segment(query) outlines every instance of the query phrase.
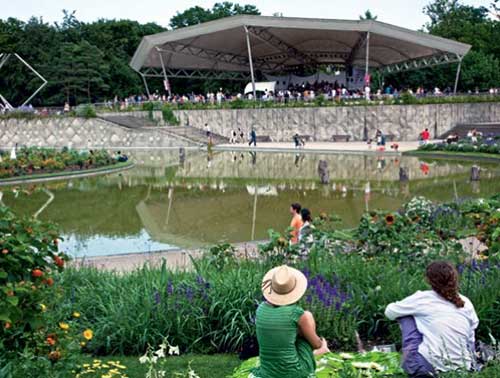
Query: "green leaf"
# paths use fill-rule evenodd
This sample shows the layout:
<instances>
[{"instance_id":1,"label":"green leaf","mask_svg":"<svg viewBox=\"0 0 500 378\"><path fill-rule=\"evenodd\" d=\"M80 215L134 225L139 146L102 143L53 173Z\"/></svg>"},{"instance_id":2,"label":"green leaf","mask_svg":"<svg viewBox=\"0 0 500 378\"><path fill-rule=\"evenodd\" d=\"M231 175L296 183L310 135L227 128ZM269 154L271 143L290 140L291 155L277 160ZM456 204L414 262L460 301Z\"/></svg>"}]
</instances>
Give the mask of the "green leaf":
<instances>
[{"instance_id":1,"label":"green leaf","mask_svg":"<svg viewBox=\"0 0 500 378\"><path fill-rule=\"evenodd\" d=\"M15 296L11 296L13 297L8 297L7 296L6 301L9 303L13 306L15 307L17 306L19 302L19 298Z\"/></svg>"}]
</instances>

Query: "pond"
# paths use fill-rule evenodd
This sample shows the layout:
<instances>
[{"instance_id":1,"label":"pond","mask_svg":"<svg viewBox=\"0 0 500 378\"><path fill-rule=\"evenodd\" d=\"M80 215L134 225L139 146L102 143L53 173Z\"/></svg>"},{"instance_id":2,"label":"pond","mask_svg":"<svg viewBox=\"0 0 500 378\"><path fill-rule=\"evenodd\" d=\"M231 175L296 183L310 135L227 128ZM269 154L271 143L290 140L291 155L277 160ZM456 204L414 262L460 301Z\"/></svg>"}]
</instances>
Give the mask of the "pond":
<instances>
[{"instance_id":1,"label":"pond","mask_svg":"<svg viewBox=\"0 0 500 378\"><path fill-rule=\"evenodd\" d=\"M76 257L119 254L199 247L224 241L239 242L266 239L269 228L284 231L290 222L289 206L293 201L311 209L313 215L321 212L336 213L343 221L338 227L354 227L365 210L379 209L393 211L414 196L424 196L435 201L447 201L470 197L486 197L500 192L500 165L493 163L479 163L481 170L481 182L469 182L472 161L424 160L414 157L378 156L374 155L223 152L210 156L198 151L187 151L185 158L180 158L178 151L168 150L132 151L128 154L136 164L134 168L118 174L6 188L2 188L3 193L2 202L18 214L35 215L40 219L55 222L60 226L64 239L61 245L63 250ZM321 185L317 170L319 160L327 161L330 178L329 185ZM409 173L409 182L399 182L399 173L401 166Z\"/></svg>"}]
</instances>

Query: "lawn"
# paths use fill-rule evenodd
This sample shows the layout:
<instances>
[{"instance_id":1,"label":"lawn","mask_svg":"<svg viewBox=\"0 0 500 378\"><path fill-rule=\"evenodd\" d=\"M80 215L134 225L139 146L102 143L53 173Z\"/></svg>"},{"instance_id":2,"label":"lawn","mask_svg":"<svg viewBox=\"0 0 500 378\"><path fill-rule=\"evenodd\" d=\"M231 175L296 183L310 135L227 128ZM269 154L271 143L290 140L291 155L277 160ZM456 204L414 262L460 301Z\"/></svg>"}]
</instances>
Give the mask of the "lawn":
<instances>
[{"instance_id":1,"label":"lawn","mask_svg":"<svg viewBox=\"0 0 500 378\"><path fill-rule=\"evenodd\" d=\"M172 378L187 377L187 370L190 362L192 368L200 378L221 378L230 377L235 368L240 365L241 362L236 355L232 354L199 355L194 354L181 356L169 357L166 365L169 370L165 378ZM104 363L108 361L120 361L120 363L127 367L126 371L128 378L144 378L146 375L147 367L139 363L139 357L104 357L98 359ZM500 364L497 363L476 374L468 373L455 373L441 376L444 378L500 378ZM81 361L84 363L92 363L94 358L88 357ZM405 374L392 377L395 378L406 378Z\"/></svg>"},{"instance_id":2,"label":"lawn","mask_svg":"<svg viewBox=\"0 0 500 378\"><path fill-rule=\"evenodd\" d=\"M231 375L234 370L241 362L235 354L225 354L205 355L187 354L168 358L167 366L169 370L165 378L180 378L176 373L182 374L181 377L185 376L188 369L189 363L191 363L191 368L198 374L200 378L205 378L226 377ZM127 367L126 371L128 378L145 378L148 367L139 363L139 357L121 356L120 357L112 356L108 357L97 357L102 363L109 361L120 361L120 363ZM87 357L81 362L91 364L95 358L91 357Z\"/></svg>"}]
</instances>

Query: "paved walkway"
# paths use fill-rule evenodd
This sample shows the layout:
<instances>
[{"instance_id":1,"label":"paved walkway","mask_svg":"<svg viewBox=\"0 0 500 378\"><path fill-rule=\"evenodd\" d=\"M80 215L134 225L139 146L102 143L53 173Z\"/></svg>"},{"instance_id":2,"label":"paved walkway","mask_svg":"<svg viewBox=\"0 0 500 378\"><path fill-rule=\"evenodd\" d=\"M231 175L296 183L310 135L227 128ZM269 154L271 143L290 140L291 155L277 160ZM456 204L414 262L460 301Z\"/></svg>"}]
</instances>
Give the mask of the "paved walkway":
<instances>
[{"instance_id":1,"label":"paved walkway","mask_svg":"<svg viewBox=\"0 0 500 378\"><path fill-rule=\"evenodd\" d=\"M218 151L231 150L254 151L277 152L292 152L303 151L315 153L364 153L370 153L379 154L381 153L375 143L370 148L366 142L310 142L306 143L305 147L298 149L294 147L293 143L281 142L263 142L257 143L257 147L251 147L246 144L224 144L218 145L213 149ZM416 150L419 145L419 141L412 141L408 142L396 142L399 147L397 151L390 148L392 142L387 142L384 154L400 154L406 151Z\"/></svg>"},{"instance_id":2,"label":"paved walkway","mask_svg":"<svg viewBox=\"0 0 500 378\"><path fill-rule=\"evenodd\" d=\"M83 266L92 267L103 270L112 270L122 272L129 272L146 265L150 267L160 267L164 262L169 269L178 269L182 270L192 268L192 263L191 258L199 258L202 254L204 249L193 249L191 250L179 250L152 252L136 253L117 255L88 257L75 259L71 263L72 266L79 267ZM263 242L246 242L244 243L233 244L236 249L236 255L241 258L255 258L257 255L257 244Z\"/></svg>"}]
</instances>

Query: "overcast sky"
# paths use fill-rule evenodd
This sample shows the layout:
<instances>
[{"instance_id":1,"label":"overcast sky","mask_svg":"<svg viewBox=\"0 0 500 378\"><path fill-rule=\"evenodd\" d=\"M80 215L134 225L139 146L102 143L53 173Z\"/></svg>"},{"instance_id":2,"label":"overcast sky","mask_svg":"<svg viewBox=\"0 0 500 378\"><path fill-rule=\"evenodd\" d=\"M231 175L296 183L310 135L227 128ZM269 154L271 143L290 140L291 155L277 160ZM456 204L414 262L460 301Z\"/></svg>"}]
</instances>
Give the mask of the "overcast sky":
<instances>
[{"instance_id":1,"label":"overcast sky","mask_svg":"<svg viewBox=\"0 0 500 378\"><path fill-rule=\"evenodd\" d=\"M176 1L168 0L0 0L0 18L4 19L11 17L27 20L32 16L40 17L49 22L59 21L62 17L62 9L75 10L77 18L82 21L93 21L100 18L111 19L127 19L136 20L142 23L149 22L155 22L163 26L168 26L169 20L175 13L196 5L208 8L218 1L194 0L180 0ZM247 1L232 1L244 4L251 4L256 5L263 15L271 15L276 12L282 12L284 16L295 17L357 19L366 9L370 9L372 13L378 15L378 20L412 29L419 29L427 22L427 18L422 12L423 7L432 0L280 0L249 0ZM489 6L490 0L462 0L462 3Z\"/></svg>"}]
</instances>

